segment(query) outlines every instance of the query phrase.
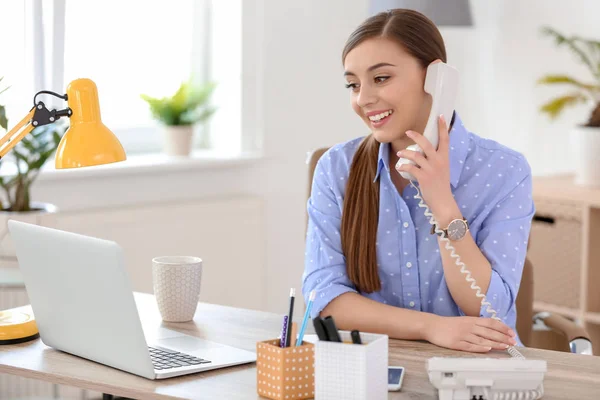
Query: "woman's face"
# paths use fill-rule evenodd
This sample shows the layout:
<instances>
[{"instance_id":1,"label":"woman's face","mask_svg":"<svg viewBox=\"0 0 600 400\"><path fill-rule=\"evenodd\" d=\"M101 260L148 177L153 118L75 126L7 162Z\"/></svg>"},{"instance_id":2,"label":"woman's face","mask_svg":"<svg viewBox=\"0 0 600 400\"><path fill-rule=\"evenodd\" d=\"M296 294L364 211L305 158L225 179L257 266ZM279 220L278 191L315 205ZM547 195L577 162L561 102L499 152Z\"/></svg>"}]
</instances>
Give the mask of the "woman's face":
<instances>
[{"instance_id":1,"label":"woman's face","mask_svg":"<svg viewBox=\"0 0 600 400\"><path fill-rule=\"evenodd\" d=\"M405 135L406 130L414 130L420 133L424 128L431 106L431 97L423 90L426 69L422 68L418 60L411 56L398 44L390 39L382 38L372 38L364 41L349 52L344 60L345 76L349 90L351 90L352 106L354 110L370 129L377 141L384 143L399 141L403 142L408 139Z\"/></svg>"}]
</instances>

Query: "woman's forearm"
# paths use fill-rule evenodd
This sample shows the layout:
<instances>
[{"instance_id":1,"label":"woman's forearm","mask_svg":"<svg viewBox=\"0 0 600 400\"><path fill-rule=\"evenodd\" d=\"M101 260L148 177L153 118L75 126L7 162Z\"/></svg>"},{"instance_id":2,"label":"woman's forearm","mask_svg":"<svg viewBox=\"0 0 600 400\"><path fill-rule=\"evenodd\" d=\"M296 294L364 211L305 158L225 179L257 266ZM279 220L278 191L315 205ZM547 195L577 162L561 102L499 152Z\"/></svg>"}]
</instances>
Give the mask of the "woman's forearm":
<instances>
[{"instance_id":1,"label":"woman's forearm","mask_svg":"<svg viewBox=\"0 0 600 400\"><path fill-rule=\"evenodd\" d=\"M320 317L333 316L337 327L342 330L356 330L373 333L386 334L391 338L411 340L427 340L427 333L438 317L433 314L406 309L383 304L360 295L356 293L348 292L337 297L328 304L320 313Z\"/></svg>"},{"instance_id":2,"label":"woman's forearm","mask_svg":"<svg viewBox=\"0 0 600 400\"><path fill-rule=\"evenodd\" d=\"M439 244L445 279L450 292L457 305L463 310L466 315L476 317L480 315L481 299L476 296L476 291L471 288L471 283L466 280L466 275L460 271L461 267L456 264L456 259L451 256L451 251L445 248L447 242L438 237L438 244ZM455 241L450 243L455 250L471 275L481 289L481 294L487 294L492 272L490 263L480 250L470 233L467 233L463 239L459 241ZM456 202L448 200L446 203L448 208L444 210L437 210L434 213L439 226L446 227L453 219L462 218L462 215Z\"/></svg>"}]
</instances>

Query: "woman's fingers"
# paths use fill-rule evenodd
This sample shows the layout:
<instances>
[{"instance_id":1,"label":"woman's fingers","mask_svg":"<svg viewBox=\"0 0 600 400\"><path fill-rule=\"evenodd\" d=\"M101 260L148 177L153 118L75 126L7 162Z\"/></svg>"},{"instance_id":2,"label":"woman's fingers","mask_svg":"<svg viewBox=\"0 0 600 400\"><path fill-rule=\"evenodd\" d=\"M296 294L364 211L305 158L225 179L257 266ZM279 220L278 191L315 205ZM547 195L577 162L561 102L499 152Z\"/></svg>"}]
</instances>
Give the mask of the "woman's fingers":
<instances>
[{"instance_id":1,"label":"woman's fingers","mask_svg":"<svg viewBox=\"0 0 600 400\"><path fill-rule=\"evenodd\" d=\"M507 349L508 345L504 343L493 340L480 336L476 333L472 333L466 337L466 341L477 345L489 347L498 350L503 350Z\"/></svg>"},{"instance_id":2,"label":"woman's fingers","mask_svg":"<svg viewBox=\"0 0 600 400\"><path fill-rule=\"evenodd\" d=\"M490 328L477 325L473 327L472 333L478 336L492 341L500 344L509 345L513 345L517 342L510 336L506 334Z\"/></svg>"},{"instance_id":3,"label":"woman's fingers","mask_svg":"<svg viewBox=\"0 0 600 400\"><path fill-rule=\"evenodd\" d=\"M484 346L476 344L466 341L462 341L458 343L457 348L459 350L470 352L483 353L489 352L492 348L488 346Z\"/></svg>"},{"instance_id":4,"label":"woman's fingers","mask_svg":"<svg viewBox=\"0 0 600 400\"><path fill-rule=\"evenodd\" d=\"M477 318L476 325L484 327L495 330L508 336L515 337L514 332L506 325L500 321L492 318Z\"/></svg>"}]
</instances>

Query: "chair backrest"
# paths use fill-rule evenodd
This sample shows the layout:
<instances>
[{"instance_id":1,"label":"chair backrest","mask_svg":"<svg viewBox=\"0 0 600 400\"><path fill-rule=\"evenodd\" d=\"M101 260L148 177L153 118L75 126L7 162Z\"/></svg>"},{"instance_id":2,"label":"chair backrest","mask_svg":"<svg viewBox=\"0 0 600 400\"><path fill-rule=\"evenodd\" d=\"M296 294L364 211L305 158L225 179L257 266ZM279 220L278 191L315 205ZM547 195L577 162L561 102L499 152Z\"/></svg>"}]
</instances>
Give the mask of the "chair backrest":
<instances>
[{"instance_id":1,"label":"chair backrest","mask_svg":"<svg viewBox=\"0 0 600 400\"><path fill-rule=\"evenodd\" d=\"M522 277L516 301L517 316L516 327L519 337L525 346L528 346L531 340L532 330L533 306L534 299L533 294L533 267L530 260L526 258L524 265ZM315 150L308 157L309 172L308 181L308 197L310 197L314 173L317 163L320 158L328 149L328 147L323 147ZM308 221L308 216L305 217Z\"/></svg>"}]
</instances>

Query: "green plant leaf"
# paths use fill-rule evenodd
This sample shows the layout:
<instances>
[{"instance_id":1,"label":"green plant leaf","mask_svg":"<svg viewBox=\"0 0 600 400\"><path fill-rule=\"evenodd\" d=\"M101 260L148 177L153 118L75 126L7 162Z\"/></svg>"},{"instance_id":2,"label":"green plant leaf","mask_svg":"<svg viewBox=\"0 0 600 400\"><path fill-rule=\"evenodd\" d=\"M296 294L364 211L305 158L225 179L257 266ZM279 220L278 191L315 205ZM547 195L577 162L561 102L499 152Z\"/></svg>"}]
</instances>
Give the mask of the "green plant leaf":
<instances>
[{"instance_id":1,"label":"green plant leaf","mask_svg":"<svg viewBox=\"0 0 600 400\"><path fill-rule=\"evenodd\" d=\"M10 88L10 86L5 87L4 89L0 90L0 94L1 94ZM3 76L1 77L0 78L0 83L4 78L4 76Z\"/></svg>"},{"instance_id":2,"label":"green plant leaf","mask_svg":"<svg viewBox=\"0 0 600 400\"><path fill-rule=\"evenodd\" d=\"M4 106L0 105L0 128L1 126L4 130L8 130L8 121L6 115L6 111Z\"/></svg>"},{"instance_id":3,"label":"green plant leaf","mask_svg":"<svg viewBox=\"0 0 600 400\"><path fill-rule=\"evenodd\" d=\"M575 79L565 75L548 75L539 79L537 83L540 84L570 84L582 89L593 91L600 91L600 85L586 84L579 81Z\"/></svg>"},{"instance_id":4,"label":"green plant leaf","mask_svg":"<svg viewBox=\"0 0 600 400\"><path fill-rule=\"evenodd\" d=\"M174 94L170 97L156 98L146 95L141 95L141 98L148 103L152 115L156 119L166 125L190 125L202 118L206 119L212 115L212 112L203 113L202 109L199 111L195 109L208 105L208 100L214 89L215 84L211 82L201 85L195 85L190 81L182 82Z\"/></svg>"},{"instance_id":5,"label":"green plant leaf","mask_svg":"<svg viewBox=\"0 0 600 400\"><path fill-rule=\"evenodd\" d=\"M170 103L173 113L178 115L185 111L186 105L190 90L189 83L183 82L178 89L175 94L171 97Z\"/></svg>"},{"instance_id":6,"label":"green plant leaf","mask_svg":"<svg viewBox=\"0 0 600 400\"><path fill-rule=\"evenodd\" d=\"M192 109L203 105L207 102L214 91L216 87L216 83L212 82L209 82L201 86L194 87L191 91L187 104L187 109Z\"/></svg>"},{"instance_id":7,"label":"green plant leaf","mask_svg":"<svg viewBox=\"0 0 600 400\"><path fill-rule=\"evenodd\" d=\"M584 103L589 99L582 94L578 92L556 98L551 100L542 106L540 110L545 113L546 113L553 119L559 116L562 111L568 106L572 106L579 103Z\"/></svg>"},{"instance_id":8,"label":"green plant leaf","mask_svg":"<svg viewBox=\"0 0 600 400\"><path fill-rule=\"evenodd\" d=\"M216 110L217 109L208 107L209 108L198 108L194 109L182 114L182 120L187 124L191 124L199 122L204 122L213 115Z\"/></svg>"},{"instance_id":9,"label":"green plant leaf","mask_svg":"<svg viewBox=\"0 0 600 400\"><path fill-rule=\"evenodd\" d=\"M36 151L36 147L32 144L32 142L25 137L26 138L23 138L19 144L21 145L31 153L33 153Z\"/></svg>"},{"instance_id":10,"label":"green plant leaf","mask_svg":"<svg viewBox=\"0 0 600 400\"><path fill-rule=\"evenodd\" d=\"M55 146L58 147L58 144L59 146L61 139L62 141L62 136L57 133L59 132L53 131L52 133Z\"/></svg>"},{"instance_id":11,"label":"green plant leaf","mask_svg":"<svg viewBox=\"0 0 600 400\"><path fill-rule=\"evenodd\" d=\"M546 26L541 29L543 35L549 36L553 38L557 46L565 46L583 63L588 67L593 75L598 78L600 73L596 70L596 65L592 62L589 55L583 50L576 45L577 38L569 38L563 35L553 28Z\"/></svg>"}]
</instances>

